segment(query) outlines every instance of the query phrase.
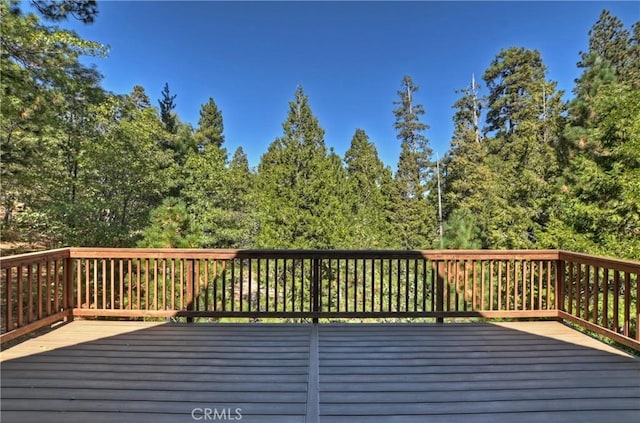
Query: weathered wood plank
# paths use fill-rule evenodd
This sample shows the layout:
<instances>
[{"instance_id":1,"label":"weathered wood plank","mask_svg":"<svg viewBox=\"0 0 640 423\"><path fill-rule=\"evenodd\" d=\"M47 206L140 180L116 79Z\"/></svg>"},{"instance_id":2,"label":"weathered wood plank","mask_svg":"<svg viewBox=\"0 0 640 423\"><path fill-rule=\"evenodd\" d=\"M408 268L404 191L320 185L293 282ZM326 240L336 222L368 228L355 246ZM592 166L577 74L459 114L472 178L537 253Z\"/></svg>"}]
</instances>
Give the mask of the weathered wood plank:
<instances>
[{"instance_id":1,"label":"weathered wood plank","mask_svg":"<svg viewBox=\"0 0 640 423\"><path fill-rule=\"evenodd\" d=\"M386 403L412 403L429 402L450 403L454 397L456 402L499 401L515 401L523 400L540 401L562 399L566 400L585 399L591 399L601 401L617 398L628 398L635 399L640 398L640 386L613 389L612 387L602 388L553 388L543 387L536 389L529 388L523 389L475 389L470 385L469 389L453 391L420 390L388 392L385 383L377 385L380 391L352 392L335 391L333 392L321 392L321 403L326 404Z\"/></svg>"},{"instance_id":2,"label":"weathered wood plank","mask_svg":"<svg viewBox=\"0 0 640 423\"><path fill-rule=\"evenodd\" d=\"M173 402L226 403L305 403L307 394L304 389L299 392L272 390L267 387L250 385L244 387L243 391L208 391L193 383L190 390L165 390L151 389L132 389L128 386L124 389L119 388L111 389L93 388L80 390L76 388L28 388L2 387L2 398L10 403L12 399L29 398L35 400L47 400L51 399L85 401L132 401L132 395L135 395L135 401L168 401Z\"/></svg>"},{"instance_id":3,"label":"weathered wood plank","mask_svg":"<svg viewBox=\"0 0 640 423\"><path fill-rule=\"evenodd\" d=\"M404 423L423 423L430 421L441 423L458 423L462 421L466 423L538 423L542 422L549 423L565 423L569 422L592 423L601 423L611 421L612 413L608 411L597 410L587 411L536 411L517 413L512 412L506 413L485 413L469 414L462 416L458 414L441 414L425 416L413 415L378 416L374 415L327 416L322 416L323 423L386 423L392 421L396 421ZM638 415L636 411L619 410L615 412L616 423L637 423Z\"/></svg>"},{"instance_id":4,"label":"weathered wood plank","mask_svg":"<svg viewBox=\"0 0 640 423\"><path fill-rule=\"evenodd\" d=\"M32 411L56 411L60 410L69 411L79 411L99 413L110 412L169 413L189 415L195 407L204 407L233 410L237 408L241 409L244 413L253 415L292 414L300 415L305 413L305 404L297 402L278 402L274 403L238 401L226 402L208 400L204 402L200 401L158 401L131 399L127 401L94 400L56 399L8 399L2 398L0 402L3 411Z\"/></svg>"},{"instance_id":5,"label":"weathered wood plank","mask_svg":"<svg viewBox=\"0 0 640 423\"><path fill-rule=\"evenodd\" d=\"M365 410L367 414L381 416L413 415L456 414L460 415L482 413L493 413L497 412L506 413L539 412L544 411L602 411L607 410L613 412L623 410L640 412L640 404L636 398L618 398L596 401L592 399L547 399L539 401L521 400L495 401L479 401L459 402L452 397L448 402L407 402L391 404L385 403L379 403L321 404L321 415L338 415L342 416L359 415Z\"/></svg>"},{"instance_id":6,"label":"weathered wood plank","mask_svg":"<svg viewBox=\"0 0 640 423\"><path fill-rule=\"evenodd\" d=\"M2 396L3 422L56 421L192 421L190 413L196 407L242 408L242 421L304 421L318 416L320 422L457 421L474 422L533 421L635 421L640 412L640 361L556 322L427 325L415 324L319 325L317 339L312 343L312 325L244 324L167 324L159 323L78 321L2 352ZM315 353L318 371L317 408L309 407L309 387L316 384L308 371Z\"/></svg>"},{"instance_id":7,"label":"weathered wood plank","mask_svg":"<svg viewBox=\"0 0 640 423\"><path fill-rule=\"evenodd\" d=\"M51 423L84 423L88 422L95 423L138 423L142 422L165 423L204 421L204 411L201 407L195 410L183 413L157 413L99 412L75 412L29 411L25 412L15 411L2 411L3 422L36 423L46 422ZM252 415L245 412L242 416L241 422L246 423L304 423L304 416L279 414L265 415ZM224 421L220 417L218 421ZM236 411L231 408L232 413ZM210 413L210 418L214 415ZM234 413L232 417L237 417Z\"/></svg>"},{"instance_id":8,"label":"weathered wood plank","mask_svg":"<svg viewBox=\"0 0 640 423\"><path fill-rule=\"evenodd\" d=\"M352 380L346 379L341 381L331 382L327 381L328 377L323 378L322 392L340 392L344 393L351 392L382 392L388 393L399 392L428 392L445 391L453 393L459 391L466 391L472 389L481 390L524 389L565 389L580 386L584 388L612 388L617 389L634 388L640 388L640 381L634 376L626 376L607 378L603 377L595 378L586 377L533 379L513 379L503 380L499 379L489 380L469 380L465 378L457 381L444 380L440 379L431 382L409 381L403 381L399 378L390 379L382 378L359 380Z\"/></svg>"}]
</instances>

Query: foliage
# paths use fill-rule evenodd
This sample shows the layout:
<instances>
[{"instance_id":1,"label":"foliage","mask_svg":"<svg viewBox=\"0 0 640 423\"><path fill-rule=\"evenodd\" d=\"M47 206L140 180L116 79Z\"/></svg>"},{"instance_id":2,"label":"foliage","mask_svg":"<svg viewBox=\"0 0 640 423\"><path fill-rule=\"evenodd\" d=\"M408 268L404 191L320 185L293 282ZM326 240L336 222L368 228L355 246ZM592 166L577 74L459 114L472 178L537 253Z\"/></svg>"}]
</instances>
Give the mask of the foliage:
<instances>
[{"instance_id":1,"label":"foliage","mask_svg":"<svg viewBox=\"0 0 640 423\"><path fill-rule=\"evenodd\" d=\"M353 192L352 196L354 200L351 213L351 248L389 248L391 244L388 223L392 217L390 213L391 201L388 191L392 183L391 171L379 158L375 144L370 141L365 131L361 129L356 129L349 148L345 154L346 171L349 185Z\"/></svg>"},{"instance_id":2,"label":"foliage","mask_svg":"<svg viewBox=\"0 0 640 423\"><path fill-rule=\"evenodd\" d=\"M176 94L172 95L171 94L168 83L165 83L163 90L161 93L162 97L158 101L159 106L160 110L160 117L162 121L167 132L171 134L176 134L176 116L173 111L176 105L174 101L177 95Z\"/></svg>"},{"instance_id":3,"label":"foliage","mask_svg":"<svg viewBox=\"0 0 640 423\"><path fill-rule=\"evenodd\" d=\"M86 24L93 23L98 13L97 2L94 0L32 0L31 2L43 16L53 21L65 20L70 16Z\"/></svg>"},{"instance_id":4,"label":"foliage","mask_svg":"<svg viewBox=\"0 0 640 423\"><path fill-rule=\"evenodd\" d=\"M150 225L144 229L141 240L136 244L140 247L157 248L194 248L198 246L199 239L192 217L187 210L186 204L183 201L170 197L164 200L162 204L151 213L150 221Z\"/></svg>"},{"instance_id":5,"label":"foliage","mask_svg":"<svg viewBox=\"0 0 640 423\"><path fill-rule=\"evenodd\" d=\"M188 156L183 171L184 187L181 192L181 196L187 205L187 209L197 229L197 246L203 248L246 248L252 245L255 234L255 219L250 199L253 185L253 175L249 172L247 159L242 149L236 151L229 165L226 150L212 143L205 146L202 152L191 151Z\"/></svg>"},{"instance_id":6,"label":"foliage","mask_svg":"<svg viewBox=\"0 0 640 423\"><path fill-rule=\"evenodd\" d=\"M487 100L486 131L487 155L486 162L493 174L490 190L492 199L497 201L490 203L486 230L490 246L502 248L531 248L537 243L536 237L548 220L549 202L554 189L554 181L559 171L556 153L557 138L561 127L564 108L561 98L562 92L556 91L556 83L545 80L546 68L538 51L521 48L509 48L499 53L483 76L489 91Z\"/></svg>"},{"instance_id":7,"label":"foliage","mask_svg":"<svg viewBox=\"0 0 640 423\"><path fill-rule=\"evenodd\" d=\"M423 132L428 129L427 125L420 121L420 117L425 113L423 106L415 102L414 94L418 91L418 87L409 76L405 76L401 83L401 88L398 92L399 100L393 103L398 106L393 112L396 119L395 126L397 137L401 144L401 150L397 171L395 175L395 184L393 196L394 231L397 235L397 243L400 248L407 249L424 248L432 243L435 233L435 208L433 203L428 200L428 183L434 173L434 164L431 160L432 151Z\"/></svg>"},{"instance_id":8,"label":"foliage","mask_svg":"<svg viewBox=\"0 0 640 423\"><path fill-rule=\"evenodd\" d=\"M454 211L444 225L444 231L442 242L438 242L434 243L434 248L455 249L477 249L481 248L480 234L480 230L472 213L468 209L460 208Z\"/></svg>"},{"instance_id":9,"label":"foliage","mask_svg":"<svg viewBox=\"0 0 640 423\"><path fill-rule=\"evenodd\" d=\"M200 117L198 121L198 128L195 134L195 138L198 144L198 148L202 149L208 145L211 144L221 147L224 141L223 129L224 130L222 115L214 100L210 97L207 103L202 105L200 111Z\"/></svg>"},{"instance_id":10,"label":"foliage","mask_svg":"<svg viewBox=\"0 0 640 423\"><path fill-rule=\"evenodd\" d=\"M283 136L276 139L262 157L258 170L257 198L259 210L259 230L256 242L258 246L269 248L336 248L344 245L344 239L341 235L345 233L348 222L347 214L342 212L347 208L348 201L341 193L345 185L346 173L334 154L328 154L324 139L324 132L311 110L308 99L302 88L298 87L295 93L294 100L289 103L289 112L283 126Z\"/></svg>"},{"instance_id":11,"label":"foliage","mask_svg":"<svg viewBox=\"0 0 640 423\"><path fill-rule=\"evenodd\" d=\"M35 14L22 15L17 2L3 0L0 4L0 19L2 23L0 30L0 87L2 94L0 105L0 146L2 158L1 174L3 185L0 200L8 211L16 199L32 202L40 196L40 189L35 180L39 166L33 166L46 160L47 154L51 148L55 151L56 135L65 128L81 131L84 123L76 113L97 97L100 76L98 72L80 64L79 57L83 55L102 56L106 54L106 47L94 42L83 40L73 32L43 25Z\"/></svg>"}]
</instances>

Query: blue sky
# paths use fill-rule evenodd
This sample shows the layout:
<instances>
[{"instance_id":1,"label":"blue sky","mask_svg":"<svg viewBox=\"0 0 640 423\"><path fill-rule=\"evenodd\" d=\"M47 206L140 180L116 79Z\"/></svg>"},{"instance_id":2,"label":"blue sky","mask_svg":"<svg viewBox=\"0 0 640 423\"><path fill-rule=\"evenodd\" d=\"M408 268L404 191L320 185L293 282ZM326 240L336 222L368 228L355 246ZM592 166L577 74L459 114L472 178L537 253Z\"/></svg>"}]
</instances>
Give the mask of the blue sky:
<instances>
[{"instance_id":1,"label":"blue sky","mask_svg":"<svg viewBox=\"0 0 640 423\"><path fill-rule=\"evenodd\" d=\"M238 2L98 1L99 15L95 24L86 26L69 22L61 24L76 30L81 36L111 46L108 59L90 59L104 75L103 87L116 93L128 93L135 84L142 85L156 105L165 81L176 96L176 111L182 120L197 125L200 105L212 96L223 113L227 149L232 153L241 144L255 167L271 141L282 134L282 124L297 85L301 84L309 97L311 106L325 132L326 144L343 156L357 127L364 129L377 147L381 158L395 170L400 148L394 129L393 105L403 74L411 75L420 88L415 99L427 109L423 120L431 127L426 133L434 150L442 156L448 149L452 131L452 105L457 97L456 90L469 84L472 72L481 82L481 76L500 49L516 46L539 50L548 69L548 76L570 95L574 80L580 73L576 66L580 52L588 48L588 32L604 7L620 18L628 29L640 16L639 2Z\"/></svg>"}]
</instances>

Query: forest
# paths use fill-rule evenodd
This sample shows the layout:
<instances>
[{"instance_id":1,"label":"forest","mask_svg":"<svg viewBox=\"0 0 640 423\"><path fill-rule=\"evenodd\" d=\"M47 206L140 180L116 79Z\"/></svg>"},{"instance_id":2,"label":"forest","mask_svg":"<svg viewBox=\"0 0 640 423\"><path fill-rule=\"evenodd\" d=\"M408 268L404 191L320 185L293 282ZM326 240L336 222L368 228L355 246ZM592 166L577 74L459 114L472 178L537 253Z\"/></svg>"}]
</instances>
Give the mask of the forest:
<instances>
[{"instance_id":1,"label":"forest","mask_svg":"<svg viewBox=\"0 0 640 423\"><path fill-rule=\"evenodd\" d=\"M158 100L150 98L142 85L123 95L102 88L100 71L82 64L80 57L104 57L108 49L57 25L69 18L88 24L99 18L95 0L31 0L38 13L25 13L15 0L1 0L0 108L2 240L21 246L14 252L63 246L213 248L379 249L562 249L640 260L640 21L627 25L605 9L589 31L587 52L565 52L577 56L580 73L568 102L548 75L540 52L517 46L501 49L480 77L458 91L458 99L452 106L453 131L449 152L437 163L430 147L424 107L413 98L420 85L410 76L399 76L396 101L388 106L401 150L395 170L383 163L365 128L355 128L350 147L342 158L325 143L324 131L301 85L294 91L280 134L271 144L253 169L241 147L232 153L225 148L223 113L213 98L201 106L197 127L183 122L175 112L176 95L167 83Z\"/></svg>"}]
</instances>

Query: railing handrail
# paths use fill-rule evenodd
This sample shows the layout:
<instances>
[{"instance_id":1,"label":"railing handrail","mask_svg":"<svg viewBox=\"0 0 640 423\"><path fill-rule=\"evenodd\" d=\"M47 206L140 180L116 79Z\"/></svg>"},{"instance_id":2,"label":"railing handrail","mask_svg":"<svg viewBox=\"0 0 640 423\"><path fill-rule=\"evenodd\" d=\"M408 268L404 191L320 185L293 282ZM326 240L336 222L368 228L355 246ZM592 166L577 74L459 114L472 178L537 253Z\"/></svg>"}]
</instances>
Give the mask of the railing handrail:
<instances>
[{"instance_id":1,"label":"railing handrail","mask_svg":"<svg viewBox=\"0 0 640 423\"><path fill-rule=\"evenodd\" d=\"M26 253L4 257L0 257L0 269L4 269L6 268L38 261L44 259L60 259L69 258L73 249L69 247L63 247L63 248L34 252Z\"/></svg>"},{"instance_id":2,"label":"railing handrail","mask_svg":"<svg viewBox=\"0 0 640 423\"><path fill-rule=\"evenodd\" d=\"M302 249L198 249L164 248L105 248L73 247L69 249L71 258L115 258L119 259L140 258L230 259L253 258L317 259L416 259L439 260L493 259L512 260L530 259L551 260L558 260L558 250L413 250L350 250Z\"/></svg>"},{"instance_id":3,"label":"railing handrail","mask_svg":"<svg viewBox=\"0 0 640 423\"><path fill-rule=\"evenodd\" d=\"M588 264L603 267L614 267L618 270L627 272L636 273L640 272L640 261L636 261L625 259L621 259L610 257L600 256L574 252L562 250L558 250L558 259L564 261L572 261L583 264Z\"/></svg>"}]
</instances>

